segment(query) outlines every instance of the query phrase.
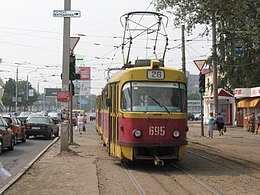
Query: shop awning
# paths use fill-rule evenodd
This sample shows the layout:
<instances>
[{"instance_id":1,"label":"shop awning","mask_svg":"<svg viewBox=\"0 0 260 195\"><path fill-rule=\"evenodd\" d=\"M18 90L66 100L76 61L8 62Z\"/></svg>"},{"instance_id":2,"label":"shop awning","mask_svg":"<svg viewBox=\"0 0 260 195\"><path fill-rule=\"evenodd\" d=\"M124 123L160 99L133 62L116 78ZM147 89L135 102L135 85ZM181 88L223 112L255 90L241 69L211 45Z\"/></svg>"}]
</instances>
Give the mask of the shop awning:
<instances>
[{"instance_id":1,"label":"shop awning","mask_svg":"<svg viewBox=\"0 0 260 195\"><path fill-rule=\"evenodd\" d=\"M240 108L245 108L250 107L250 100L242 100L238 102L237 107Z\"/></svg>"},{"instance_id":2,"label":"shop awning","mask_svg":"<svg viewBox=\"0 0 260 195\"><path fill-rule=\"evenodd\" d=\"M250 107L260 107L260 98L256 98L256 99L250 101Z\"/></svg>"},{"instance_id":3,"label":"shop awning","mask_svg":"<svg viewBox=\"0 0 260 195\"><path fill-rule=\"evenodd\" d=\"M260 107L260 98L256 98L254 99L248 100L248 99L246 100L242 100L238 102L237 107L240 108L250 108L248 107L252 108L256 107Z\"/></svg>"}]
</instances>

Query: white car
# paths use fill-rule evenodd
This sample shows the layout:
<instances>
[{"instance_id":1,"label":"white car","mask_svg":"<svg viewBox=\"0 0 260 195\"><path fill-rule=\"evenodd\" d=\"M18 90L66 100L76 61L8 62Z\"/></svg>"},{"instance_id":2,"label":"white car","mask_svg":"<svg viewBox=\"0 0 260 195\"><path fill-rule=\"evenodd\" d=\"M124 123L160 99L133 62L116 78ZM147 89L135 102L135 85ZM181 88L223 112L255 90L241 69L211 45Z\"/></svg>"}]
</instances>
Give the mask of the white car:
<instances>
[{"instance_id":1,"label":"white car","mask_svg":"<svg viewBox=\"0 0 260 195\"><path fill-rule=\"evenodd\" d=\"M201 113L196 113L198 114L194 114L194 120L201 120Z\"/></svg>"},{"instance_id":2,"label":"white car","mask_svg":"<svg viewBox=\"0 0 260 195\"><path fill-rule=\"evenodd\" d=\"M96 119L96 113L95 112L91 112L89 113L90 121L92 121Z\"/></svg>"}]
</instances>

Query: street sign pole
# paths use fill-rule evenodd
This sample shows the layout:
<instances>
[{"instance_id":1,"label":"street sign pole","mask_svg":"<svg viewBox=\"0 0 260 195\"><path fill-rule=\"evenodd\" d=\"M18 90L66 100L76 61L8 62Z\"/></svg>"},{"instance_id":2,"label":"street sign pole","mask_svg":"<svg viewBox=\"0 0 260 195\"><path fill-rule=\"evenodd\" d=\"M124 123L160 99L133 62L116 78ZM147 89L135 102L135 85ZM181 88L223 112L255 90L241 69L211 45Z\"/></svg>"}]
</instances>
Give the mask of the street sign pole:
<instances>
[{"instance_id":1,"label":"street sign pole","mask_svg":"<svg viewBox=\"0 0 260 195\"><path fill-rule=\"evenodd\" d=\"M63 42L63 51L62 70L62 90L65 91L69 91L69 65L70 47L70 17L64 17ZM64 139L61 139L61 152L64 151L66 151L68 148L68 140ZM71 8L71 0L64 0L64 10L70 10ZM67 132L63 131L63 132L67 133L68 132L68 129L67 130ZM63 136L63 133L61 133L61 136ZM69 126L65 126L67 129L68 127ZM65 137L65 134L64 135Z\"/></svg>"},{"instance_id":2,"label":"street sign pole","mask_svg":"<svg viewBox=\"0 0 260 195\"><path fill-rule=\"evenodd\" d=\"M200 93L201 97L201 136L204 136L204 123L203 125L204 121L204 108L203 101L203 97L202 93Z\"/></svg>"},{"instance_id":3,"label":"street sign pole","mask_svg":"<svg viewBox=\"0 0 260 195\"><path fill-rule=\"evenodd\" d=\"M204 136L204 123L203 125L204 121L204 107L203 102L204 104L203 97L203 92L200 92L201 97L200 98L201 102L200 100L201 104L201 136ZM200 72L200 74L202 74L202 70L205 64L206 64L206 60L194 60L195 65L196 65Z\"/></svg>"},{"instance_id":4,"label":"street sign pole","mask_svg":"<svg viewBox=\"0 0 260 195\"><path fill-rule=\"evenodd\" d=\"M54 10L53 13L53 17L62 17L64 18L63 41L63 49L62 70L62 91L68 92L69 90L69 83L70 85L69 75L70 67L69 69L70 57L70 51L73 52L73 50L79 40L79 37L76 38L76 42L73 42L73 48L71 48L71 44L70 31L70 18L73 17L80 17L80 11L71 10L71 0L64 0L64 10ZM73 129L70 129L70 142L73 142ZM67 103L67 108L70 108L71 111L72 109L72 101L71 99L71 104ZM67 140L65 144L64 140L66 140L67 139L61 139L62 141L61 145L63 145L67 144L68 146L68 144ZM61 153L63 149L64 148L69 148L65 146L63 147L64 146L61 147ZM71 119L72 116L70 114L70 118L67 119ZM70 124L71 123L73 121L69 120ZM69 132L69 128L68 127L67 132ZM69 113L69 109L68 111L67 113ZM65 132L64 130L61 132Z\"/></svg>"}]
</instances>

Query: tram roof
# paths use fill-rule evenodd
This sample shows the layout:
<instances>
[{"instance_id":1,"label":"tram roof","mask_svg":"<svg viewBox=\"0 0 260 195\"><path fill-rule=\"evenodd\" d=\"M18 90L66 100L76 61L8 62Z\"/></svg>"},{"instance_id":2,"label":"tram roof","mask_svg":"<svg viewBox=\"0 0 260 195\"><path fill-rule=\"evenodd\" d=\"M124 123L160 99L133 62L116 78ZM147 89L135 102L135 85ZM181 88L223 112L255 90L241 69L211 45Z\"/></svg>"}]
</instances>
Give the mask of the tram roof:
<instances>
[{"instance_id":1,"label":"tram roof","mask_svg":"<svg viewBox=\"0 0 260 195\"><path fill-rule=\"evenodd\" d=\"M140 80L147 81L147 70L152 70L152 67L150 66L143 66L141 67L135 67L124 69L112 75L110 79L109 78L108 83L119 82L121 81L122 82L129 80ZM161 81L172 81L183 82L187 82L186 78L183 72L177 69L168 67L159 67L159 68L155 70L164 70L165 74L165 79ZM150 80L153 81L159 81L157 80Z\"/></svg>"}]
</instances>

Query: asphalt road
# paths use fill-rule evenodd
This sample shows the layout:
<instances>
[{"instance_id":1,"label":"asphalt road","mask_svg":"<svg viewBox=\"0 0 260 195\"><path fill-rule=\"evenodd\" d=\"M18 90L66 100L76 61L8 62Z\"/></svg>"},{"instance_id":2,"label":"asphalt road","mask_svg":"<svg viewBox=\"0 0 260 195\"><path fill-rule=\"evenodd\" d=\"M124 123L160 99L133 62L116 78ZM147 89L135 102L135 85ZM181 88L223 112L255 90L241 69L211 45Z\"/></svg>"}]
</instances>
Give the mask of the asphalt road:
<instances>
[{"instance_id":1,"label":"asphalt road","mask_svg":"<svg viewBox=\"0 0 260 195\"><path fill-rule=\"evenodd\" d=\"M13 151L11 151L5 150L0 156L0 161L5 169L11 173L12 175L9 179L3 180L0 176L0 189L7 183L25 167L42 151L54 140L47 140L43 138L29 138L31 139L27 139L25 143L18 142L15 146Z\"/></svg>"}]
</instances>

